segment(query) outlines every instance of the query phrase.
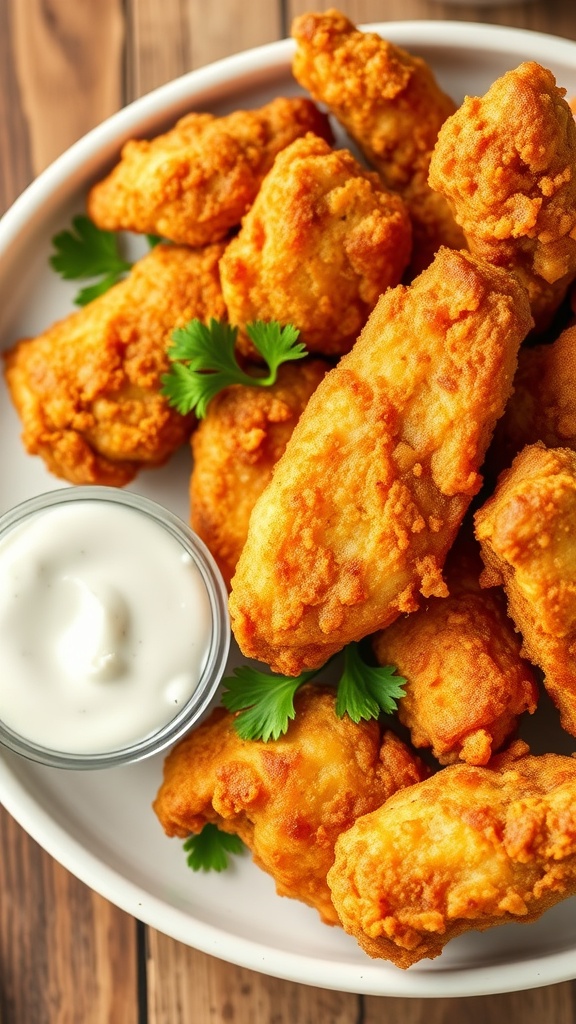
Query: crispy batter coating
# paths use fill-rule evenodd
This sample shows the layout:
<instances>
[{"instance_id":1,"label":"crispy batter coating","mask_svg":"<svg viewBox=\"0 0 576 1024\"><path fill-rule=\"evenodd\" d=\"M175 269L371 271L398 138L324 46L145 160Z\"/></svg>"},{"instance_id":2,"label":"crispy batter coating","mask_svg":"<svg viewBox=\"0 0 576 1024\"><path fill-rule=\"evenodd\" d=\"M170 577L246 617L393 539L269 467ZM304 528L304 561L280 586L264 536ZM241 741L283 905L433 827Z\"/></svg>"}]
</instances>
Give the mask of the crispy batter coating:
<instances>
[{"instance_id":1,"label":"crispy batter coating","mask_svg":"<svg viewBox=\"0 0 576 1024\"><path fill-rule=\"evenodd\" d=\"M326 376L310 400L267 487L253 509L248 537L233 580L230 607L234 632L242 651L291 676L320 664L347 643L386 627L401 613L417 609L417 596L447 595L441 568L470 500L481 484L479 469L495 423L509 397L519 344L531 324L526 294L515 278L468 255L444 249L412 285L389 290L379 301L354 349Z\"/></svg>"},{"instance_id":2,"label":"crispy batter coating","mask_svg":"<svg viewBox=\"0 0 576 1024\"><path fill-rule=\"evenodd\" d=\"M166 353L173 329L193 318L225 317L217 264L224 247L219 244L197 252L176 246L159 245L136 264L127 278L93 301L35 338L22 340L5 355L7 383L23 424L23 441L29 453L41 455L52 473L75 484L101 484L122 486L132 479L140 468L162 464L188 437L194 420L176 413L159 393L161 375L169 368Z\"/></svg>"},{"instance_id":3,"label":"crispy batter coating","mask_svg":"<svg viewBox=\"0 0 576 1024\"><path fill-rule=\"evenodd\" d=\"M384 958L404 969L424 958L438 957L447 942L470 929L481 930L512 921L531 922L556 903L576 892L576 759L550 753L541 757L527 756L496 770L460 764L448 767L422 783L395 794L383 807L361 818L337 840L335 863L327 876L334 903L343 924L370 956Z\"/></svg>"},{"instance_id":4,"label":"crispy batter coating","mask_svg":"<svg viewBox=\"0 0 576 1024\"><path fill-rule=\"evenodd\" d=\"M534 62L526 62L497 80L483 98L467 98L460 108L442 127L430 166L430 185L447 197L466 236L471 252L518 274L527 289L537 327L546 326L576 275L576 126L569 107L551 72Z\"/></svg>"},{"instance_id":5,"label":"crispy batter coating","mask_svg":"<svg viewBox=\"0 0 576 1024\"><path fill-rule=\"evenodd\" d=\"M401 194L409 207L414 226L413 270L418 273L429 264L441 244L458 250L466 246L464 237L457 225L444 198L432 192L427 183L430 158L441 125L456 108L452 100L440 90L432 71L425 61L388 42L375 33L360 32L340 11L330 10L320 14L304 14L295 19L291 29L297 45L293 66L294 77L318 100L326 104L357 144L367 159L379 172L387 186Z\"/></svg>"},{"instance_id":6,"label":"crispy batter coating","mask_svg":"<svg viewBox=\"0 0 576 1024\"><path fill-rule=\"evenodd\" d=\"M566 447L576 450L576 325L566 329L554 343L530 348L524 348L520 351L518 368L514 381L514 391L495 433L493 456L501 468L509 465L515 455L526 445L541 441L548 447Z\"/></svg>"},{"instance_id":7,"label":"crispy batter coating","mask_svg":"<svg viewBox=\"0 0 576 1024\"><path fill-rule=\"evenodd\" d=\"M536 709L537 691L532 671L520 654L521 643L507 614L504 596L499 590L482 590L479 581L482 565L477 546L467 539L465 543L457 542L447 559L446 574L449 596L443 599L431 598L414 614L401 618L375 637L374 650L380 665L394 664L406 679L405 696L398 703L399 719L410 729L412 742L417 747L430 747L434 756L444 765L459 760L475 765L485 765L493 754L516 729L518 714Z\"/></svg>"},{"instance_id":8,"label":"crispy batter coating","mask_svg":"<svg viewBox=\"0 0 576 1024\"><path fill-rule=\"evenodd\" d=\"M278 156L237 236L230 244L221 262L222 287L231 322L240 325L260 319L296 325L309 351L336 356L350 350L382 292L400 281L411 251L411 226L402 198L387 191L374 173L367 172L347 150L333 151L323 139L310 135L291 144ZM256 354L249 340L240 336L239 346L246 355Z\"/></svg>"},{"instance_id":9,"label":"crispy batter coating","mask_svg":"<svg viewBox=\"0 0 576 1024\"><path fill-rule=\"evenodd\" d=\"M267 388L235 385L219 393L210 403L207 415L192 436L192 447L194 462L190 485L191 511L191 526L204 541L214 556L228 587L247 536L249 519L255 502L271 478L274 466L282 454L297 422L310 397L330 367L322 360L307 360L299 363L287 363L280 367L276 384Z\"/></svg>"},{"instance_id":10,"label":"crispy batter coating","mask_svg":"<svg viewBox=\"0 0 576 1024\"><path fill-rule=\"evenodd\" d=\"M563 728L576 737L576 454L567 448L547 449L539 443L523 450L499 479L495 493L475 515L476 535L481 544L486 569L481 578L482 586L503 585L507 593L509 614L523 635L525 656L545 672L545 685L559 709Z\"/></svg>"},{"instance_id":11,"label":"crispy batter coating","mask_svg":"<svg viewBox=\"0 0 576 1024\"><path fill-rule=\"evenodd\" d=\"M145 233L155 233L179 243L199 247L221 240L237 225L254 200L263 178L271 167L277 153L295 139L311 131L331 141L332 136L327 119L309 99L299 98L277 98L258 110L238 111L218 118L208 113L191 113L180 120L170 131L151 140L131 140L124 145L120 161L108 176L92 188L88 197L88 213L99 227L110 230L125 229Z\"/></svg>"},{"instance_id":12,"label":"crispy batter coating","mask_svg":"<svg viewBox=\"0 0 576 1024\"><path fill-rule=\"evenodd\" d=\"M238 834L250 849L257 864L274 877L278 894L299 899L317 909L324 923L338 924L326 881L327 872L333 861L335 841L359 816L383 804L397 789L416 783L428 773L422 764L392 732L383 734L375 720L355 724L347 717L337 718L333 691L307 685L296 694L296 717L285 736L274 742L243 741L233 729L233 715L217 708L207 721L180 742L166 758L163 781L153 807L167 835L184 837L199 832L208 821L225 831Z\"/></svg>"}]
</instances>

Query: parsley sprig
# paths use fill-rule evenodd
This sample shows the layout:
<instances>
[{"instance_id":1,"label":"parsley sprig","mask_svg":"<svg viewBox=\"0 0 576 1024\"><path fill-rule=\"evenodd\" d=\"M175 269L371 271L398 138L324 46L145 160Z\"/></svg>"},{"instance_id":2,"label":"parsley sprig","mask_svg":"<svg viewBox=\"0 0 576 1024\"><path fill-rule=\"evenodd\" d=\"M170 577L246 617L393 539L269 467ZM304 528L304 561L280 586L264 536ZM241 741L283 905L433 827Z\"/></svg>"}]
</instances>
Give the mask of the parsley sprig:
<instances>
[{"instance_id":1,"label":"parsley sprig","mask_svg":"<svg viewBox=\"0 0 576 1024\"><path fill-rule=\"evenodd\" d=\"M306 671L295 677L288 677L272 673L265 673L245 665L234 669L234 676L225 678L222 702L229 711L236 712L234 727L241 738L247 740L275 740L286 733L289 723L295 716L294 697L300 687L319 673L320 669ZM337 686L336 713L340 718L347 714L356 724L362 719L378 718L380 713L391 714L397 709L397 700L404 696L405 679L397 674L394 666L375 667L367 665L361 657L358 644L352 642L344 649L344 667Z\"/></svg>"},{"instance_id":2,"label":"parsley sprig","mask_svg":"<svg viewBox=\"0 0 576 1024\"><path fill-rule=\"evenodd\" d=\"M195 318L185 326L174 331L172 337L173 343L167 352L172 364L169 372L162 377L162 393L181 414L185 415L193 411L199 419L204 418L211 399L224 388L234 384L250 386L269 386L275 383L279 366L285 362L303 358L307 354L304 344L297 341L300 332L291 325L282 326L275 321L266 322L258 321L246 325L246 333L268 366L268 374L249 374L241 368L236 359L235 348L238 328L212 318L207 325Z\"/></svg>"},{"instance_id":3,"label":"parsley sprig","mask_svg":"<svg viewBox=\"0 0 576 1024\"><path fill-rule=\"evenodd\" d=\"M121 257L118 247L118 237L116 233L99 229L86 215L77 215L72 220L72 230L64 230L53 237L52 243L56 252L50 258L50 265L66 280L79 280L96 278L95 283L80 290L74 300L75 304L83 306L102 294L119 281L122 276L131 269L132 263Z\"/></svg>"},{"instance_id":4,"label":"parsley sprig","mask_svg":"<svg viewBox=\"0 0 576 1024\"><path fill-rule=\"evenodd\" d=\"M220 872L226 869L228 865L228 854L241 854L244 849L244 844L238 836L221 831L217 826L211 823L207 823L199 834L189 836L183 846L187 854L187 864L195 871L202 871L206 872L213 870Z\"/></svg>"}]
</instances>

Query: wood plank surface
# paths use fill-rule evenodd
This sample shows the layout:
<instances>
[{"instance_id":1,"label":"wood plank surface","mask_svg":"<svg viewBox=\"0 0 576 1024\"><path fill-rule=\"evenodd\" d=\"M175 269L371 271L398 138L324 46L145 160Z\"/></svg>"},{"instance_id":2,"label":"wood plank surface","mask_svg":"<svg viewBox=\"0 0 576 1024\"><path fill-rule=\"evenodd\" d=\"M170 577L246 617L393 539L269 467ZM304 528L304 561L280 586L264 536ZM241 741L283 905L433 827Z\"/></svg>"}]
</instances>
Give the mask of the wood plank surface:
<instances>
[{"instance_id":1,"label":"wood plank surface","mask_svg":"<svg viewBox=\"0 0 576 1024\"><path fill-rule=\"evenodd\" d=\"M6 1024L191 1024L455 1024L500 1024L504 1019L516 1024L576 1024L576 986L572 983L502 996L460 1000L385 999L337 993L272 979L210 958L149 929L147 934L146 989L138 994L138 945L135 921L89 891L46 854L0 809L0 1019ZM79 136L125 102L190 69L239 50L278 38L298 12L331 7L332 2L310 4L302 0L28 0L0 0L0 213L36 173ZM576 7L571 0L558 0L491 7L454 5L418 0L341 0L339 6L356 22L418 18L474 20L529 27L576 39Z\"/></svg>"}]
</instances>

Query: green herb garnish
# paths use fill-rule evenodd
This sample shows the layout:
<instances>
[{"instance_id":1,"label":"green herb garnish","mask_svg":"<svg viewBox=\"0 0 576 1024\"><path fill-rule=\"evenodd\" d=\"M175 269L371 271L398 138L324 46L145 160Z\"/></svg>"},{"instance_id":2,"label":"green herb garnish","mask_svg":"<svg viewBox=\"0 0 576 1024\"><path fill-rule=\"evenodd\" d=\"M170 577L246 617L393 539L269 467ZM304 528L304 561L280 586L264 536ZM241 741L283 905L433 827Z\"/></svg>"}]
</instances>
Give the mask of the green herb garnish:
<instances>
[{"instance_id":1,"label":"green herb garnish","mask_svg":"<svg viewBox=\"0 0 576 1024\"><path fill-rule=\"evenodd\" d=\"M295 717L294 698L299 687L319 673L320 669L305 671L295 678L272 673L263 673L246 665L234 669L234 676L224 679L225 690L221 701L230 712L237 712L233 725L242 739L267 741L277 739L287 732L289 721ZM397 709L397 700L404 695L403 684L407 681L397 675L394 666L373 667L366 664L361 657L356 642L345 647L343 671L337 687L336 712L340 718L346 713L356 724L362 719L378 718L380 713L392 714Z\"/></svg>"},{"instance_id":2,"label":"green herb garnish","mask_svg":"<svg viewBox=\"0 0 576 1024\"><path fill-rule=\"evenodd\" d=\"M50 258L50 265L66 280L98 279L94 284L80 290L73 301L78 305L85 305L109 289L127 272L131 269L132 264L121 257L118 248L118 237L116 233L97 228L89 218L83 215L76 215L72 221L72 230L65 230L54 236L52 243L56 251Z\"/></svg>"},{"instance_id":3,"label":"green herb garnish","mask_svg":"<svg viewBox=\"0 0 576 1024\"><path fill-rule=\"evenodd\" d=\"M182 846L187 853L187 864L195 871L202 871L207 872L211 870L220 872L228 867L228 854L241 854L244 849L244 844L238 836L221 831L215 824L207 823L199 834L189 836Z\"/></svg>"},{"instance_id":4,"label":"green herb garnish","mask_svg":"<svg viewBox=\"0 0 576 1024\"><path fill-rule=\"evenodd\" d=\"M221 390L233 384L242 384L246 386L269 386L275 383L279 366L284 362L300 359L307 355L305 346L297 340L299 331L291 325L281 326L275 321L266 322L258 321L246 325L246 333L268 366L269 373L256 376L245 372L237 362L235 351L237 328L212 318L207 326L196 318L172 333L173 344L167 352L173 364L169 372L162 377L162 393L181 414L185 415L193 411L200 420L205 416L210 401Z\"/></svg>"}]
</instances>

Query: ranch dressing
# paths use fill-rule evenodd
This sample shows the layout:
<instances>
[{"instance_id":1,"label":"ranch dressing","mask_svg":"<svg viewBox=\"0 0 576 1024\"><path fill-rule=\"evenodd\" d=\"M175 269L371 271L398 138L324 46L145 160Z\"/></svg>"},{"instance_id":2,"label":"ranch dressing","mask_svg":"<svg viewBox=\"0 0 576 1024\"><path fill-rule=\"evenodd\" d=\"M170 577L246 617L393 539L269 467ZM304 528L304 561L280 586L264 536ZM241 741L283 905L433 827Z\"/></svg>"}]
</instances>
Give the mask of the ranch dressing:
<instances>
[{"instance_id":1,"label":"ranch dressing","mask_svg":"<svg viewBox=\"0 0 576 1024\"><path fill-rule=\"evenodd\" d=\"M57 751L88 755L125 748L158 730L177 715L196 689L209 653L213 625L210 599L201 571L179 540L152 518L129 505L88 499L51 506L29 516L0 536L0 721L30 742Z\"/></svg>"}]
</instances>

